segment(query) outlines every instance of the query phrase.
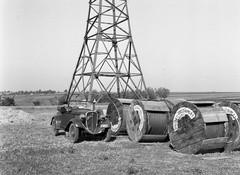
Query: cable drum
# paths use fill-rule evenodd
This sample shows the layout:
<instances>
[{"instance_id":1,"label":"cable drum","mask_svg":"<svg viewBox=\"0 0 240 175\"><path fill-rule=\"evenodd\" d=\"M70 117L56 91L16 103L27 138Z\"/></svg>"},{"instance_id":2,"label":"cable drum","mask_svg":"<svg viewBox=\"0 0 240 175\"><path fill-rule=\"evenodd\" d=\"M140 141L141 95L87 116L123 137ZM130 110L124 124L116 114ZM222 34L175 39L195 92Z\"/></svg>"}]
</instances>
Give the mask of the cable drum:
<instances>
[{"instance_id":1,"label":"cable drum","mask_svg":"<svg viewBox=\"0 0 240 175\"><path fill-rule=\"evenodd\" d=\"M168 116L167 117L166 113L161 113L152 111L148 111L147 114L147 118L151 119L149 121L149 126L152 126L149 129L148 135L149 134L150 135L159 135L157 134L161 133L161 135L165 135L165 137L168 133L167 134L168 126L167 128Z\"/></svg>"},{"instance_id":2,"label":"cable drum","mask_svg":"<svg viewBox=\"0 0 240 175\"><path fill-rule=\"evenodd\" d=\"M174 149L180 152L185 153L191 154L200 153L220 151L224 151L225 148L229 139L229 129L228 124L229 120L224 110L220 107L214 106L214 102L200 102L202 101L194 102L181 102L174 106L171 116L169 119L168 132L169 132L170 144Z\"/></svg>"},{"instance_id":3,"label":"cable drum","mask_svg":"<svg viewBox=\"0 0 240 175\"><path fill-rule=\"evenodd\" d=\"M134 100L129 107L129 115L126 116L127 133L128 133L129 138L133 141L138 142L146 132L147 128L147 117L146 112L143 105L141 101L135 100Z\"/></svg>"},{"instance_id":4,"label":"cable drum","mask_svg":"<svg viewBox=\"0 0 240 175\"><path fill-rule=\"evenodd\" d=\"M240 150L240 105L239 107L240 102L236 102L232 101L232 102L227 101L219 103L221 104L218 105L223 108L223 109L226 113L228 117L229 121L229 130L228 137L229 135L229 140L225 148L226 151L231 151Z\"/></svg>"},{"instance_id":5,"label":"cable drum","mask_svg":"<svg viewBox=\"0 0 240 175\"><path fill-rule=\"evenodd\" d=\"M125 135L127 134L126 125L126 115L129 115L129 106L133 100L134 99L112 99L112 100L109 104L107 108L107 110L106 114L108 118L109 118L111 123L111 127L112 135Z\"/></svg>"},{"instance_id":6,"label":"cable drum","mask_svg":"<svg viewBox=\"0 0 240 175\"><path fill-rule=\"evenodd\" d=\"M129 115L126 116L126 120L127 132L130 139L135 142L152 142L165 141L168 136L168 130L167 128L168 118L170 114L170 111L173 106L170 101L146 101L134 100L129 107Z\"/></svg>"}]
</instances>

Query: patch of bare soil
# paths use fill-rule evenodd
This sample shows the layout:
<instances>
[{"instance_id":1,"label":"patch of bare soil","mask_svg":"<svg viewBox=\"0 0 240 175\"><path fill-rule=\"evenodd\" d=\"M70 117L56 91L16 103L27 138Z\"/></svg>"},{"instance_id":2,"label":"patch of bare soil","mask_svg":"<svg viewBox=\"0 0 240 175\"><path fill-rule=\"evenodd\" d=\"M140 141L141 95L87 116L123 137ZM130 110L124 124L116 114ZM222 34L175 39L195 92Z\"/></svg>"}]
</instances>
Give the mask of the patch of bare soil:
<instances>
[{"instance_id":1,"label":"patch of bare soil","mask_svg":"<svg viewBox=\"0 0 240 175\"><path fill-rule=\"evenodd\" d=\"M18 124L22 124L31 122L33 118L33 116L29 115L31 114L25 112L21 110L16 110L9 107L10 108L4 107L6 108L0 108L0 124L12 124L10 123Z\"/></svg>"},{"instance_id":2,"label":"patch of bare soil","mask_svg":"<svg viewBox=\"0 0 240 175\"><path fill-rule=\"evenodd\" d=\"M114 174L119 175L143 175L148 174L155 175L159 174L176 175L187 174L191 175L214 174L239 174L240 170L239 156L240 157L239 151L227 154L223 153L219 153L200 155L187 155L176 152L170 149L168 143L141 144L132 142L126 138L122 139L117 139L111 142L107 143L99 141L86 141L72 145L65 137L63 133L56 137L51 132L51 126L49 125L51 118L55 113L57 109L37 108L21 109L1 108L1 117L0 132L1 136L0 155L0 174L30 174L69 174L110 175Z\"/></svg>"}]
</instances>

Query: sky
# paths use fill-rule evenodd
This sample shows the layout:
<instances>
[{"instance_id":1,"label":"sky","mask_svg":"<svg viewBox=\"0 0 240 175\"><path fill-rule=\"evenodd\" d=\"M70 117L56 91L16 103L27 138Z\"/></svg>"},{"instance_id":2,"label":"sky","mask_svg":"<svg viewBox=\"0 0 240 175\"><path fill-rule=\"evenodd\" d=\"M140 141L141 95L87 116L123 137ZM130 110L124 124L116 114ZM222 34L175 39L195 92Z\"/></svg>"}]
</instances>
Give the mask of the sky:
<instances>
[{"instance_id":1,"label":"sky","mask_svg":"<svg viewBox=\"0 0 240 175\"><path fill-rule=\"evenodd\" d=\"M147 87L151 87L155 88L164 87L176 92L204 92L208 91L225 92L240 92L240 0L152 0L148 1L144 0L129 0L128 5L132 34L134 43ZM53 90L62 91L69 88L73 73L82 45L85 32L88 9L88 0L1 0L0 5L0 91L40 90Z\"/></svg>"}]
</instances>

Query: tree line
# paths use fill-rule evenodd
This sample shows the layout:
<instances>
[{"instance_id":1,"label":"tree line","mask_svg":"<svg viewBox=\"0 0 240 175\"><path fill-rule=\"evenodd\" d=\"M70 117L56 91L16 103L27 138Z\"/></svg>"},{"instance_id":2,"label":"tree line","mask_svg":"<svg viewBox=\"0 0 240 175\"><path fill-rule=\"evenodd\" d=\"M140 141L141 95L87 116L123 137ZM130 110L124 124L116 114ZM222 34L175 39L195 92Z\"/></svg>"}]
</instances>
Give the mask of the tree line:
<instances>
[{"instance_id":1,"label":"tree line","mask_svg":"<svg viewBox=\"0 0 240 175\"><path fill-rule=\"evenodd\" d=\"M93 90L92 92L90 101L93 102L94 100L98 102L99 103L103 103L110 102L110 100L109 96L112 98L119 98L133 99L137 99L138 97L136 96L137 92L136 91L134 92L130 91L122 92L120 93L120 97L119 96L116 92L108 93L104 92L106 91L101 91ZM170 93L170 90L166 88L161 87L159 88L155 88L149 87L145 90L147 91L142 91L141 94L142 98L150 100L164 99L167 98ZM59 102L59 104L63 104L66 103L66 96L67 96L66 94L58 98ZM89 92L86 92L85 95L84 99L81 100L87 100L88 98Z\"/></svg>"},{"instance_id":2,"label":"tree line","mask_svg":"<svg viewBox=\"0 0 240 175\"><path fill-rule=\"evenodd\" d=\"M120 98L119 95L118 94L114 92L110 93L106 93L105 91L101 91L93 90L91 96L91 101L92 103L95 99L98 103L105 103L110 102L110 100L109 96L112 98L119 98L133 99L137 99L138 97L136 96L137 92L128 91L120 93ZM161 87L159 88L155 88L149 87L144 91L140 92L142 98L150 100L154 100L163 99L167 98L170 93L170 90L166 88ZM2 96L0 94L0 106L15 106L15 102L14 97L10 97ZM27 94L53 94L57 92L52 90L43 91L40 90L36 91L19 91L12 94L10 95ZM58 97L57 102L58 100L58 105L66 104L66 99L67 95L65 94L60 97ZM37 99L32 101L35 106L39 106L41 105L41 101ZM89 92L86 92L83 100L87 100L88 98ZM64 90L65 93L67 93L67 90Z\"/></svg>"}]
</instances>

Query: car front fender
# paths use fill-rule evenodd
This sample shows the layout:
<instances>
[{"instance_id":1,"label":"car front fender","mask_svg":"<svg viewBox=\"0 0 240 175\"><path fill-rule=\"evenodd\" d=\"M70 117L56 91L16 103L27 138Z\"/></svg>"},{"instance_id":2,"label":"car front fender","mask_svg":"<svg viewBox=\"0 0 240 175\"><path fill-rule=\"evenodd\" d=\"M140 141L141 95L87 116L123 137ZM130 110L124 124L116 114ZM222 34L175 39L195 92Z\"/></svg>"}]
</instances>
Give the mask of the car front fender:
<instances>
[{"instance_id":1,"label":"car front fender","mask_svg":"<svg viewBox=\"0 0 240 175\"><path fill-rule=\"evenodd\" d=\"M85 127L82 122L81 120L77 119L73 119L71 120L70 120L66 128L65 127L65 131L68 131L71 124L72 122L76 127L85 129Z\"/></svg>"}]
</instances>

